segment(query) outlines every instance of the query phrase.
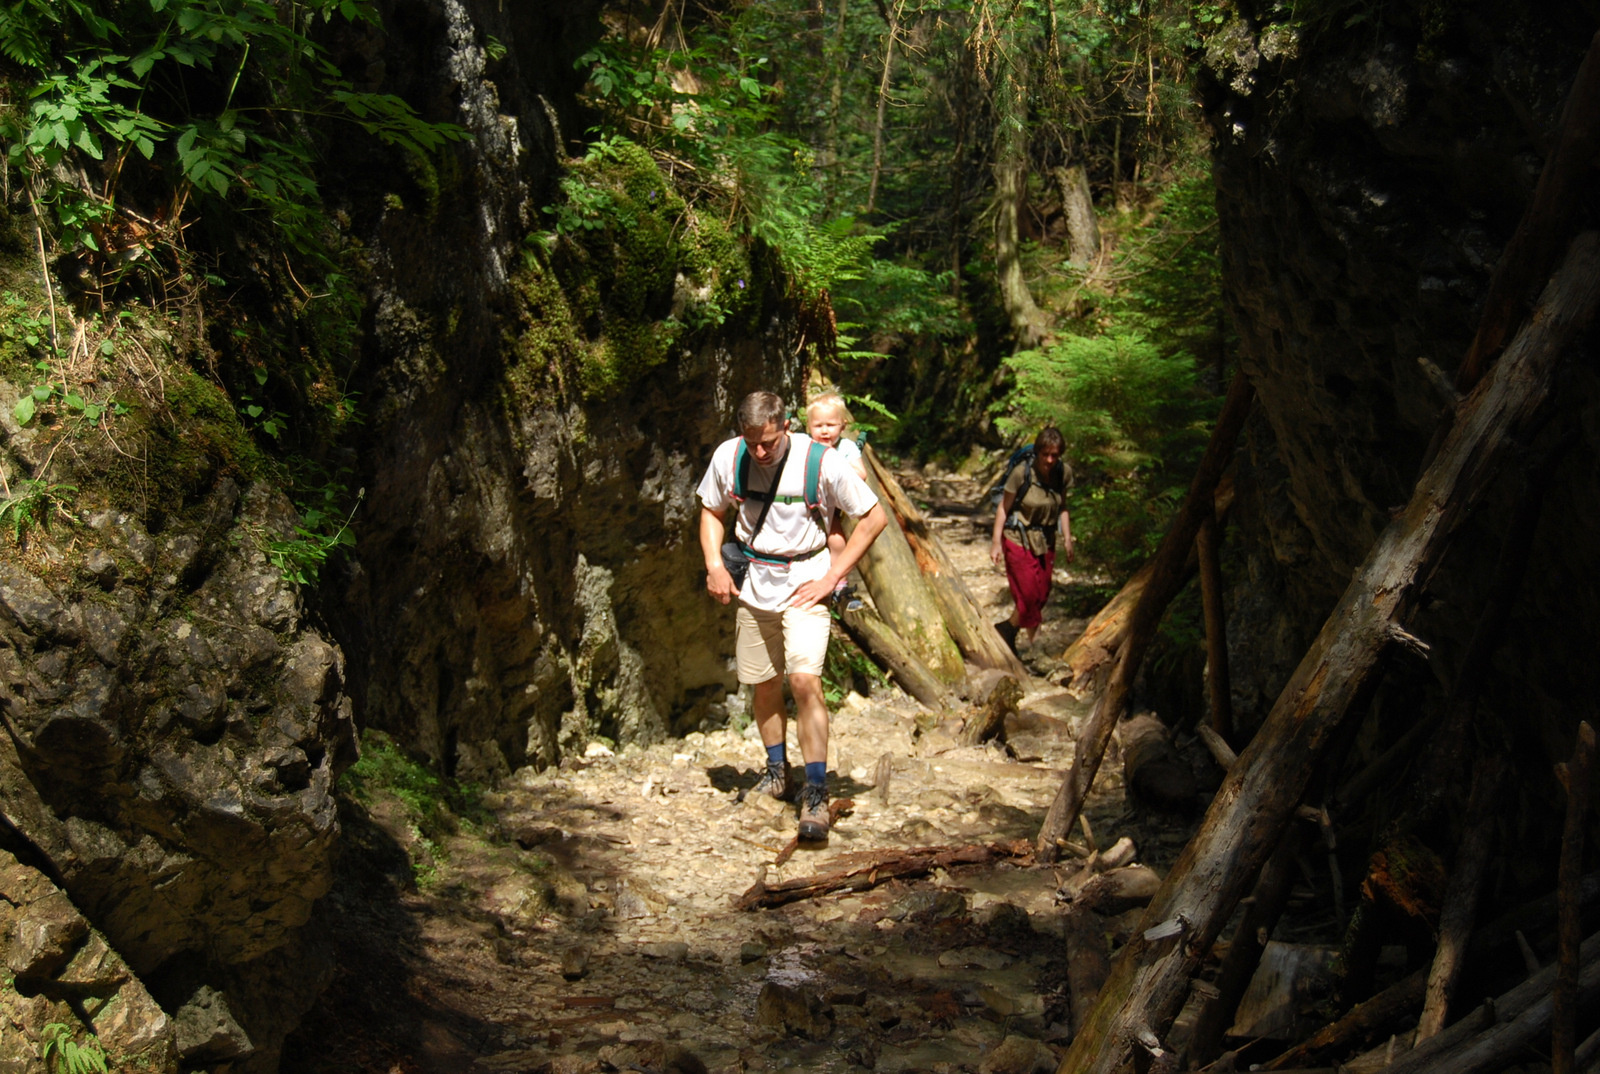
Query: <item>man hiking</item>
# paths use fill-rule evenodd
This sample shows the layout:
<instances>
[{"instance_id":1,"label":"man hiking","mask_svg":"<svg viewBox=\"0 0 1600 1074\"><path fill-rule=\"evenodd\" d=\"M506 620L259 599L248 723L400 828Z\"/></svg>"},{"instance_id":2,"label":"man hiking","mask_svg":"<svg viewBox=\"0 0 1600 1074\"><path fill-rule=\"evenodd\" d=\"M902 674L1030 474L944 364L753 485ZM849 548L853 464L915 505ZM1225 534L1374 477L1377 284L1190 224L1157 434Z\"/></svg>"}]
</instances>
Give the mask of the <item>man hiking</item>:
<instances>
[{"instance_id":1,"label":"man hiking","mask_svg":"<svg viewBox=\"0 0 1600 1074\"><path fill-rule=\"evenodd\" d=\"M766 773L751 791L787 801L789 795L783 679L786 672L796 706L798 735L805 764L805 781L800 793L799 839L825 840L830 823L826 785L828 717L821 678L830 630L830 615L825 602L886 525L886 513L865 481L833 450L817 445L805 434L790 432L783 402L774 392L755 391L741 401L736 416L742 435L720 444L697 491L702 503L699 533L706 566L708 592L724 605L737 597L736 659L739 682L753 686L756 725L767 751ZM831 555L826 544L830 522L839 509L859 520L840 554ZM736 507L733 541L726 544L725 512ZM729 572L742 562L746 569L741 583Z\"/></svg>"}]
</instances>

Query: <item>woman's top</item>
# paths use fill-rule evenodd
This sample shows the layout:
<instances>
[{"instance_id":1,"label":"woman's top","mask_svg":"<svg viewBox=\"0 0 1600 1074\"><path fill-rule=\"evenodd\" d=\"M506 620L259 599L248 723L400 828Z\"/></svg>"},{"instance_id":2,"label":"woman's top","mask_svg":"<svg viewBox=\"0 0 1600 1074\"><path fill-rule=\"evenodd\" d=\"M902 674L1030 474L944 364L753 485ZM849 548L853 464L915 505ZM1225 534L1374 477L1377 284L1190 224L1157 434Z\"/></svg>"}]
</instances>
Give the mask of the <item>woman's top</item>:
<instances>
[{"instance_id":1,"label":"woman's top","mask_svg":"<svg viewBox=\"0 0 1600 1074\"><path fill-rule=\"evenodd\" d=\"M1026 493L1019 502L1014 499L1006 520L1005 535L1037 556L1054 549L1059 520L1064 504L1064 488L1049 488L1035 468ZM1004 492L1014 498L1029 468L1018 466L1012 472L1004 487Z\"/></svg>"}]
</instances>

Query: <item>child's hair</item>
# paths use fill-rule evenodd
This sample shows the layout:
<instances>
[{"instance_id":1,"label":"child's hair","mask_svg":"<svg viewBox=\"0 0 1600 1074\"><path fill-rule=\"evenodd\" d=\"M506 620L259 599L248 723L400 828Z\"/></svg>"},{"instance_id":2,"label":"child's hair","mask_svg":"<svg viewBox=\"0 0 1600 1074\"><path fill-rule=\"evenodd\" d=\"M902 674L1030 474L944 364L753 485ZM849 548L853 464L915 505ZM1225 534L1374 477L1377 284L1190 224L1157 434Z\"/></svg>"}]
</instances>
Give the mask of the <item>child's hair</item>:
<instances>
[{"instance_id":1,"label":"child's hair","mask_svg":"<svg viewBox=\"0 0 1600 1074\"><path fill-rule=\"evenodd\" d=\"M840 394L834 391L826 391L811 398L806 407L806 414L807 424L814 417L819 410L827 409L837 411L844 426L848 428L853 422L853 417Z\"/></svg>"}]
</instances>

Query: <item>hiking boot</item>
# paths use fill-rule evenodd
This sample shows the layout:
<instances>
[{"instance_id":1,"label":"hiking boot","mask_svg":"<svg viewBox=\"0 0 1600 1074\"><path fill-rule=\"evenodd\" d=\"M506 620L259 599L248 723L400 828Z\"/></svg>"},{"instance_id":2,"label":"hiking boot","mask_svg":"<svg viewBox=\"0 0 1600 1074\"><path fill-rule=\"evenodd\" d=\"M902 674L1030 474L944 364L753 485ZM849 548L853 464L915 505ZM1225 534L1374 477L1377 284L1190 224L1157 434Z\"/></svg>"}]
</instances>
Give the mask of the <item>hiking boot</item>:
<instances>
[{"instance_id":1,"label":"hiking boot","mask_svg":"<svg viewBox=\"0 0 1600 1074\"><path fill-rule=\"evenodd\" d=\"M1018 653L1016 639L1020 628L1012 624L1009 619L995 623L995 629L1014 654Z\"/></svg>"},{"instance_id":2,"label":"hiking boot","mask_svg":"<svg viewBox=\"0 0 1600 1074\"><path fill-rule=\"evenodd\" d=\"M787 763L782 764L769 764L764 773L755 785L740 793L738 801L743 802L747 797L763 795L779 801L787 801L790 796Z\"/></svg>"},{"instance_id":3,"label":"hiking boot","mask_svg":"<svg viewBox=\"0 0 1600 1074\"><path fill-rule=\"evenodd\" d=\"M819 841L827 839L830 827L830 816L828 795L824 785L807 783L802 790L799 820L798 839L806 841Z\"/></svg>"}]
</instances>

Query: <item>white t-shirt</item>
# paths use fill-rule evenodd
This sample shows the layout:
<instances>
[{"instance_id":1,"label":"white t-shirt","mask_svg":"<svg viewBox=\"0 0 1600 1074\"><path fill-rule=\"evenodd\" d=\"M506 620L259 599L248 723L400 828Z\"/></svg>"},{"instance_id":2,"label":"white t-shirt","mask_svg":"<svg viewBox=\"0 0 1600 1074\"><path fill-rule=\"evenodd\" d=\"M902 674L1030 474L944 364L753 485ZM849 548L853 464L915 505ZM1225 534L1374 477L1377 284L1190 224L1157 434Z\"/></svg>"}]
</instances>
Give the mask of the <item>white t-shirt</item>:
<instances>
[{"instance_id":1,"label":"white t-shirt","mask_svg":"<svg viewBox=\"0 0 1600 1074\"><path fill-rule=\"evenodd\" d=\"M841 438L834 448L847 463L853 463L862 459L862 453L856 441L848 438Z\"/></svg>"},{"instance_id":2,"label":"white t-shirt","mask_svg":"<svg viewBox=\"0 0 1600 1074\"><path fill-rule=\"evenodd\" d=\"M754 608L773 611L782 610L798 586L826 575L832 563L826 547L826 523L839 509L855 519L865 515L879 501L866 483L836 451L824 451L819 472L819 494L823 525L819 525L804 503L805 462L812 441L804 433L791 433L787 452L779 463L762 468L751 457L746 498L737 514L732 537L747 544L765 502L748 496L750 490L766 492L781 466L777 495L795 497L796 503L774 502L752 546L755 552L778 556L795 556L820 548L820 552L808 559L786 564L752 560L739 599ZM719 445L697 491L705 508L721 514L733 503L734 468L740 436Z\"/></svg>"}]
</instances>

